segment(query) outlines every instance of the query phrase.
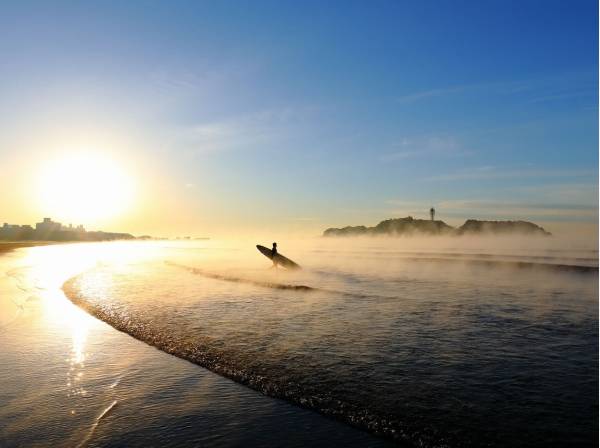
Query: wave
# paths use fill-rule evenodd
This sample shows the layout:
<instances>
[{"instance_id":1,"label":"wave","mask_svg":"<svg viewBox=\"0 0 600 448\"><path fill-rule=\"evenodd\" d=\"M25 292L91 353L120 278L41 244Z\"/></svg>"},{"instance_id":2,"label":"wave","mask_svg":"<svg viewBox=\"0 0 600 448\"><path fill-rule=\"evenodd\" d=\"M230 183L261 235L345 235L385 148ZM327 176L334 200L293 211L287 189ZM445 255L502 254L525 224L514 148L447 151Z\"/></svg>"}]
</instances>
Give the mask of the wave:
<instances>
[{"instance_id":1,"label":"wave","mask_svg":"<svg viewBox=\"0 0 600 448\"><path fill-rule=\"evenodd\" d=\"M233 272L221 273L167 261L172 270L159 265L114 271L110 269L81 274L64 282L63 291L73 303L117 329L160 350L203 367L271 397L279 398L409 446L479 446L495 437L471 410L517 392L527 401L548 390L565 392L564 404L579 403L573 384L555 383L573 363L590 357L584 350L597 341L596 323L588 316L576 330L564 316L571 305L570 294L558 295L556 307L549 300L547 321L539 321L528 292L502 284L481 299L482 287L468 292L463 285L430 284L406 279L406 288L388 287L380 291L399 295L380 300L378 296L272 281L267 277L246 278ZM573 266L477 260L476 265L571 270ZM525 412L512 405L496 412L489 427L502 427L514 412ZM537 375L541 368L546 373L540 387L521 388L519 379ZM580 306L596 306L596 300L588 297L587 291L570 312L580 313ZM103 277L114 279L110 295L89 285L102 284ZM230 288L220 281L247 284L275 291ZM593 290L597 280L587 274L575 280ZM471 394L483 384L499 384L487 395ZM319 271L307 269L310 276L292 275L289 282L313 277ZM363 288L379 292L380 281L373 280ZM576 265L575 272L597 272L597 268ZM370 297L374 300L346 300L342 297ZM523 334L529 335L526 348L519 344ZM564 347L563 356L556 356L556 347ZM515 370L504 369L507 358ZM531 405L532 413L544 408ZM150 277L156 287L147 286ZM507 434L519 434L512 428Z\"/></svg>"},{"instance_id":2,"label":"wave","mask_svg":"<svg viewBox=\"0 0 600 448\"><path fill-rule=\"evenodd\" d=\"M248 366L239 360L243 358L232 349L222 350L208 337L199 337L193 343L187 337L155 328L151 319L129 314L121 314L110 307L91 303L79 293L75 284L84 273L67 280L62 288L67 298L93 316L107 323L116 329L165 352L198 365L271 397L282 399L304 408L310 409L368 432L411 446L445 446L442 440L410 425L399 417L382 413L365 406L333 397L330 392L303 385L284 376L270 376L261 371L260 366ZM229 276L218 274L208 274L213 278L232 280ZM263 286L268 282L251 282ZM189 268L198 273L199 269ZM281 285L274 285L279 289Z\"/></svg>"},{"instance_id":3,"label":"wave","mask_svg":"<svg viewBox=\"0 0 600 448\"><path fill-rule=\"evenodd\" d=\"M401 251L397 252L387 252L387 254L391 254L403 256L423 256L438 257L461 258L466 258L496 260L530 261L551 263L556 264L598 263L598 257L583 257L561 256L539 255L499 254L479 252L469 252L465 253L451 252L414 251L413 251ZM383 256L386 252L380 251L375 253Z\"/></svg>"},{"instance_id":4,"label":"wave","mask_svg":"<svg viewBox=\"0 0 600 448\"><path fill-rule=\"evenodd\" d=\"M280 283L237 276L210 271L169 261L164 261L167 265L185 270L193 274L213 279L230 282L246 284L273 289L310 293L321 292L351 298L371 298L387 300L396 298L390 296L346 291L303 285ZM599 268L595 266L563 264L555 264L519 261L476 259L455 259L432 257L405 257L401 259L413 262L448 263L461 263L476 266L483 266L489 268L501 268L525 270L535 270L585 274L597 274ZM312 270L318 274L331 274L331 272Z\"/></svg>"},{"instance_id":5,"label":"wave","mask_svg":"<svg viewBox=\"0 0 600 448\"><path fill-rule=\"evenodd\" d=\"M390 257L400 261L421 262L467 264L475 266L477 265L487 267L501 267L523 269L536 269L549 271L589 273L598 273L598 266L587 264L576 264L579 263L590 263L597 262L598 258L569 258L534 256L507 256L488 254L464 254L442 253L414 252L381 252L377 253L365 252L366 258L380 259L381 255L390 255ZM356 254L361 254L361 252L356 252Z\"/></svg>"},{"instance_id":6,"label":"wave","mask_svg":"<svg viewBox=\"0 0 600 448\"><path fill-rule=\"evenodd\" d=\"M117 400L113 400L110 405L103 409L99 415L94 421L88 432L81 442L77 446L77 448L83 448L91 438L99 424L101 423L102 419L106 417L118 403Z\"/></svg>"},{"instance_id":7,"label":"wave","mask_svg":"<svg viewBox=\"0 0 600 448\"><path fill-rule=\"evenodd\" d=\"M39 299L39 297L35 295L30 295L24 299L18 299L11 297L8 299L12 302L16 309L14 316L6 322L0 325L0 332L2 332L15 323L21 318L25 310L26 305L29 303ZM12 269L6 272L5 275L13 280L17 289L24 293L31 294L34 287L27 286L24 271L30 268L27 266Z\"/></svg>"},{"instance_id":8,"label":"wave","mask_svg":"<svg viewBox=\"0 0 600 448\"><path fill-rule=\"evenodd\" d=\"M479 259L461 258L457 259L440 257L404 257L401 259L418 262L429 262L442 263L444 262L469 264L490 267L501 267L523 269L534 269L550 271L589 273L598 273L598 266L555 263L547 263L531 261L499 260Z\"/></svg>"},{"instance_id":9,"label":"wave","mask_svg":"<svg viewBox=\"0 0 600 448\"><path fill-rule=\"evenodd\" d=\"M220 280L238 283L244 283L262 287L284 290L303 291L309 292L314 291L325 291L321 289L303 285L285 284L251 279L212 272L189 266L166 261L167 265L184 269L194 274L201 275L205 277Z\"/></svg>"},{"instance_id":10,"label":"wave","mask_svg":"<svg viewBox=\"0 0 600 448\"><path fill-rule=\"evenodd\" d=\"M242 283L262 287L280 290L285 290L305 292L322 292L346 297L361 298L371 298L392 299L393 297L371 294L366 294L323 288L318 288L304 285L286 284L247 278L218 273L197 268L168 261L164 261L167 265L183 269L193 274L213 279L237 283Z\"/></svg>"}]
</instances>

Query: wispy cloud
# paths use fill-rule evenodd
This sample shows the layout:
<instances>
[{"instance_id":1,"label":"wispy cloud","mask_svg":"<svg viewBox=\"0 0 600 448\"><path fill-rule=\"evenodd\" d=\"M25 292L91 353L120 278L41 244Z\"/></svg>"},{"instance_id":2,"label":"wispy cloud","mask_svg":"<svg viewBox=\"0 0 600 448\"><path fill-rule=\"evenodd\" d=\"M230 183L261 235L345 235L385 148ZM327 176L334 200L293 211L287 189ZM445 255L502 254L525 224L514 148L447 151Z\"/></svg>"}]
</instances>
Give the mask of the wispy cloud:
<instances>
[{"instance_id":1,"label":"wispy cloud","mask_svg":"<svg viewBox=\"0 0 600 448\"><path fill-rule=\"evenodd\" d=\"M536 219L583 220L598 219L598 207L592 203L538 203L530 201L515 201L496 199L453 199L447 200L432 201L432 205L436 208L439 217L444 220L444 216L458 218L520 219ZM426 216L429 204L423 201L390 200L386 202L392 206L396 214L411 214L415 216Z\"/></svg>"},{"instance_id":2,"label":"wispy cloud","mask_svg":"<svg viewBox=\"0 0 600 448\"><path fill-rule=\"evenodd\" d=\"M438 175L425 178L428 181L453 181L476 180L488 180L518 178L577 178L594 176L596 171L588 169L546 169L542 168L522 169L503 169L490 166L480 166L462 170L452 173Z\"/></svg>"},{"instance_id":3,"label":"wispy cloud","mask_svg":"<svg viewBox=\"0 0 600 448\"><path fill-rule=\"evenodd\" d=\"M598 183L594 181L585 183L564 183L548 184L529 186L521 186L511 187L506 190L512 193L533 198L542 202L554 202L559 201L564 203L577 204L598 204Z\"/></svg>"},{"instance_id":4,"label":"wispy cloud","mask_svg":"<svg viewBox=\"0 0 600 448\"><path fill-rule=\"evenodd\" d=\"M593 205L562 203L542 203L520 202L497 200L451 200L449 201L443 201L438 204L438 209L442 213L449 213L454 215L469 216L475 217L479 216L500 219L537 219L582 220L598 219L598 207Z\"/></svg>"},{"instance_id":5,"label":"wispy cloud","mask_svg":"<svg viewBox=\"0 0 600 448\"><path fill-rule=\"evenodd\" d=\"M252 114L215 121L203 122L191 125L175 127L169 135L169 146L176 146L183 149L188 154L199 154L244 148L255 147L260 144L267 144L275 141L287 133L291 126L299 121L304 111L289 107L278 109L264 110Z\"/></svg>"},{"instance_id":6,"label":"wispy cloud","mask_svg":"<svg viewBox=\"0 0 600 448\"><path fill-rule=\"evenodd\" d=\"M450 200L442 201L438 204L438 208L456 211L479 210L484 210L488 213L501 214L508 211L517 212L521 212L525 211L543 215L559 213L586 212L597 212L597 207L583 204L557 203L537 203L488 199L479 199L477 200Z\"/></svg>"},{"instance_id":7,"label":"wispy cloud","mask_svg":"<svg viewBox=\"0 0 600 448\"><path fill-rule=\"evenodd\" d=\"M497 94L508 94L520 92L531 89L534 84L532 80L518 80L516 81L505 81L465 84L452 86L438 87L420 91L398 97L396 100L400 103L411 103L427 99L447 96L457 94L474 92L483 90Z\"/></svg>"},{"instance_id":8,"label":"wispy cloud","mask_svg":"<svg viewBox=\"0 0 600 448\"><path fill-rule=\"evenodd\" d=\"M437 136L427 136L429 137L403 138L398 144L394 145L395 151L385 154L380 157L381 161L386 162L405 159L432 156L465 156L473 153L465 149L459 141L453 137Z\"/></svg>"},{"instance_id":9,"label":"wispy cloud","mask_svg":"<svg viewBox=\"0 0 600 448\"><path fill-rule=\"evenodd\" d=\"M463 85L453 86L442 88L435 88L427 90L420 91L402 96L396 99L400 103L410 103L429 98L443 96L451 94L463 92L475 86Z\"/></svg>"},{"instance_id":10,"label":"wispy cloud","mask_svg":"<svg viewBox=\"0 0 600 448\"><path fill-rule=\"evenodd\" d=\"M207 93L215 89L219 89L230 84L255 75L257 71L256 63L245 61L240 61L216 64L200 60L194 62L186 68L167 68L163 65L159 68L148 73L148 78L154 91L172 97L195 95L199 93Z\"/></svg>"},{"instance_id":11,"label":"wispy cloud","mask_svg":"<svg viewBox=\"0 0 600 448\"><path fill-rule=\"evenodd\" d=\"M245 144L257 142L268 138L269 133L265 126L239 121L222 121L224 122L202 123L186 129L184 138L187 138L189 144L194 146L194 150L198 152L217 151L235 148Z\"/></svg>"},{"instance_id":12,"label":"wispy cloud","mask_svg":"<svg viewBox=\"0 0 600 448\"><path fill-rule=\"evenodd\" d=\"M586 71L581 73L566 73L553 76L518 80L498 81L435 87L410 93L396 98L397 103L408 104L424 100L461 94L480 93L498 95L507 95L527 93L535 96L529 99L523 98L527 102L537 102L557 100L564 100L579 97L597 98L598 90L595 79ZM591 79L594 83L587 86L582 87L582 83L588 83Z\"/></svg>"},{"instance_id":13,"label":"wispy cloud","mask_svg":"<svg viewBox=\"0 0 600 448\"><path fill-rule=\"evenodd\" d=\"M531 103L535 103L555 101L567 100L579 98L597 98L597 91L593 91L591 90L583 90L568 92L557 93L536 97L528 101Z\"/></svg>"},{"instance_id":14,"label":"wispy cloud","mask_svg":"<svg viewBox=\"0 0 600 448\"><path fill-rule=\"evenodd\" d=\"M294 221L307 222L314 222L319 221L319 218L313 217L291 217L293 218L289 218Z\"/></svg>"}]
</instances>

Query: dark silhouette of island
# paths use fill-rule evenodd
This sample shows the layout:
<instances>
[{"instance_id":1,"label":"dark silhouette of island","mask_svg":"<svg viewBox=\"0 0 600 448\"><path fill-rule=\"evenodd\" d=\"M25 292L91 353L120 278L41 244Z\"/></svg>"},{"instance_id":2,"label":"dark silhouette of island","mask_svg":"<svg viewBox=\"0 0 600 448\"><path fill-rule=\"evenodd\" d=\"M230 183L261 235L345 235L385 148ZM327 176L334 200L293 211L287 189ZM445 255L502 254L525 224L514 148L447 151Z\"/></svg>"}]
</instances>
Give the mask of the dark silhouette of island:
<instances>
[{"instance_id":1,"label":"dark silhouette of island","mask_svg":"<svg viewBox=\"0 0 600 448\"><path fill-rule=\"evenodd\" d=\"M440 220L431 220L415 219L409 216L405 218L386 219L373 227L359 226L350 226L342 228L330 228L324 231L323 236L328 237L369 236L395 236L428 235L444 235L453 236L487 234L515 234L548 236L552 235L541 227L533 223L525 221L485 221L470 219L458 228L453 227Z\"/></svg>"},{"instance_id":2,"label":"dark silhouette of island","mask_svg":"<svg viewBox=\"0 0 600 448\"><path fill-rule=\"evenodd\" d=\"M533 235L551 236L550 232L546 231L543 227L539 226L534 223L526 221L484 221L472 219L468 219L462 226L457 229L458 235L469 234L490 233L495 234L510 234L514 233L518 234Z\"/></svg>"},{"instance_id":3,"label":"dark silhouette of island","mask_svg":"<svg viewBox=\"0 0 600 448\"><path fill-rule=\"evenodd\" d=\"M70 224L66 226L58 222L51 221L51 218L44 218L42 222L36 224L34 229L31 225L19 225L4 223L0 230L0 240L9 241L60 241L64 242L73 241L98 241L127 240L136 239L133 235L126 233L95 231L87 231L80 225L75 227Z\"/></svg>"}]
</instances>

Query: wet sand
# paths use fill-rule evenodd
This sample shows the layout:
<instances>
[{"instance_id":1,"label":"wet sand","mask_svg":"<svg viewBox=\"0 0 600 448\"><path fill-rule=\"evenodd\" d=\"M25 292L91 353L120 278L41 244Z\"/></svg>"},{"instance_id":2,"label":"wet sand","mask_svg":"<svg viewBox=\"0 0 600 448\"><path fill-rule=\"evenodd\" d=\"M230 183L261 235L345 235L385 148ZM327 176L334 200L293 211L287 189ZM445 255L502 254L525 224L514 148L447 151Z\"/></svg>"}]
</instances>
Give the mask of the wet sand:
<instances>
[{"instance_id":1,"label":"wet sand","mask_svg":"<svg viewBox=\"0 0 600 448\"><path fill-rule=\"evenodd\" d=\"M8 242L0 241L0 253L4 253L13 250L21 248L40 246L57 244L61 244L60 243L44 241L37 241L15 242Z\"/></svg>"}]
</instances>

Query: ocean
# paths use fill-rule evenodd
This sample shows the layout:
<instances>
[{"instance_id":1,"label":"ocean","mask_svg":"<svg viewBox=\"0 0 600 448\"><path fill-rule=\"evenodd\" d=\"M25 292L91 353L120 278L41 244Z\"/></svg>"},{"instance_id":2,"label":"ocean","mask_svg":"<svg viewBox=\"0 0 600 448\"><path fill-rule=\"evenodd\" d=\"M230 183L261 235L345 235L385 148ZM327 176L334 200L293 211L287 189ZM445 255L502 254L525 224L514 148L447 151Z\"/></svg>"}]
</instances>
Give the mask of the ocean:
<instances>
[{"instance_id":1,"label":"ocean","mask_svg":"<svg viewBox=\"0 0 600 448\"><path fill-rule=\"evenodd\" d=\"M8 446L94 446L241 446L389 446L596 446L598 438L598 254L595 248L553 245L544 240L474 239L391 240L387 239L344 240L319 238L279 242L279 250L304 267L299 272L277 269L253 247L261 241L134 242L66 245L21 249L0 257L4 272L2 302L0 373L0 445Z\"/></svg>"}]
</instances>

